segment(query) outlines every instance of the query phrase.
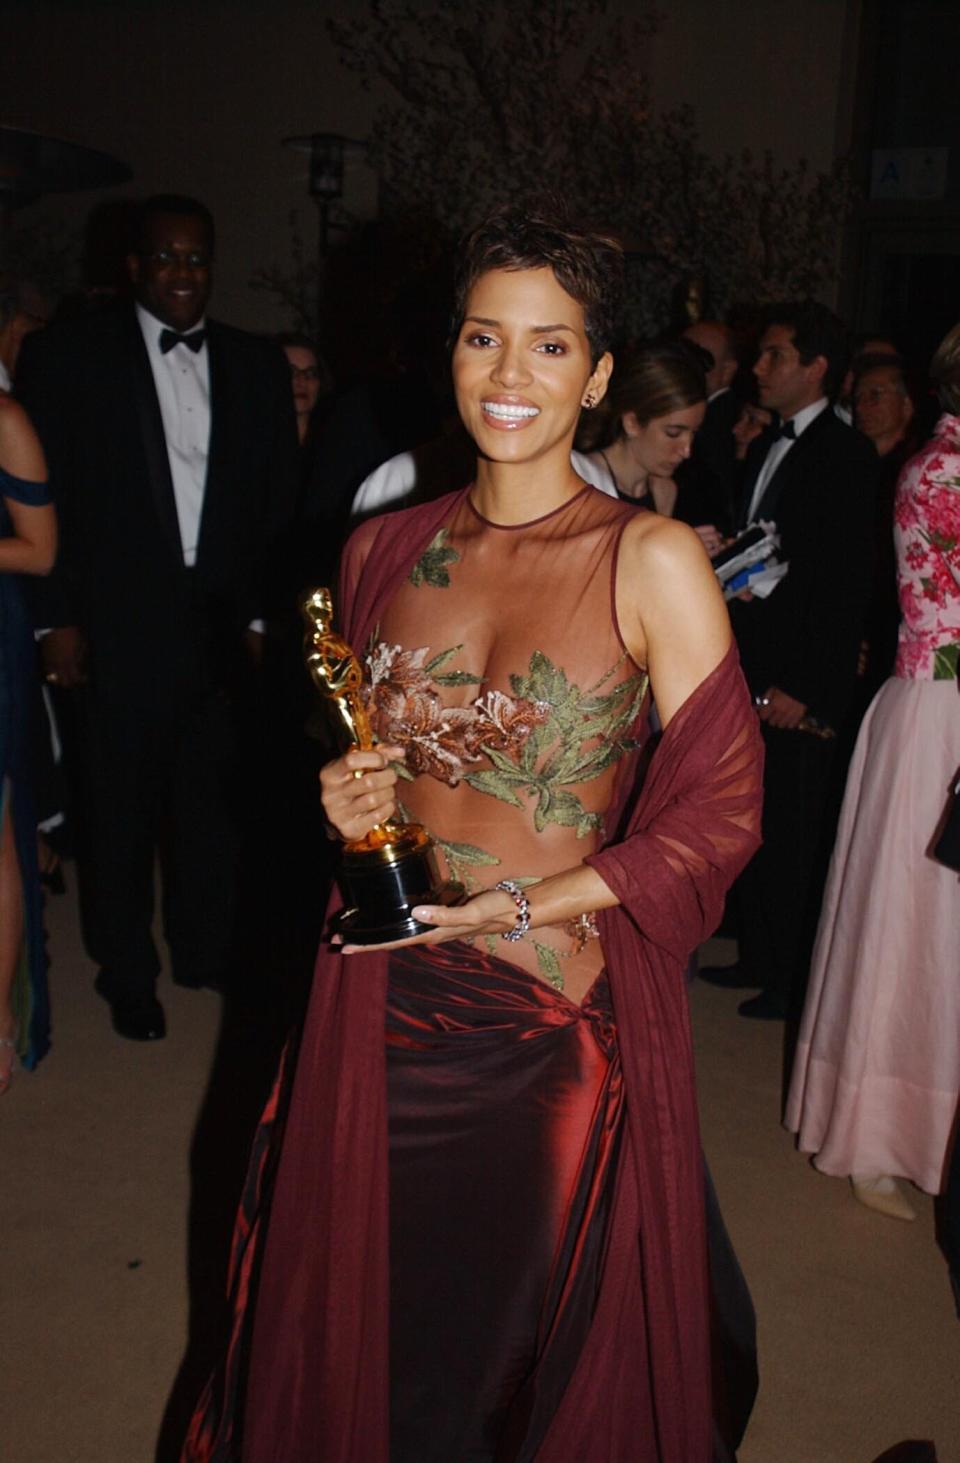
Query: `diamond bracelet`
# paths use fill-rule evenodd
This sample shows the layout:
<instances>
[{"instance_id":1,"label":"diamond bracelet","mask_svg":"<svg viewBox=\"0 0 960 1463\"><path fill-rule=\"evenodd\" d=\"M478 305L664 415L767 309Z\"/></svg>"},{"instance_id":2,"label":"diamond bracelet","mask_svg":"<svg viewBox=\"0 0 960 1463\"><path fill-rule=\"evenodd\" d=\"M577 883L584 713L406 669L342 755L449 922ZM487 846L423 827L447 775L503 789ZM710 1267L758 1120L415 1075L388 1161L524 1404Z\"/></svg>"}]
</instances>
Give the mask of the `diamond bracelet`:
<instances>
[{"instance_id":1,"label":"diamond bracelet","mask_svg":"<svg viewBox=\"0 0 960 1463\"><path fill-rule=\"evenodd\" d=\"M509 893L513 899L517 907L516 923L513 929L501 933L501 938L512 943L520 940L526 935L530 928L530 903L518 881L507 879L496 884L495 889Z\"/></svg>"}]
</instances>

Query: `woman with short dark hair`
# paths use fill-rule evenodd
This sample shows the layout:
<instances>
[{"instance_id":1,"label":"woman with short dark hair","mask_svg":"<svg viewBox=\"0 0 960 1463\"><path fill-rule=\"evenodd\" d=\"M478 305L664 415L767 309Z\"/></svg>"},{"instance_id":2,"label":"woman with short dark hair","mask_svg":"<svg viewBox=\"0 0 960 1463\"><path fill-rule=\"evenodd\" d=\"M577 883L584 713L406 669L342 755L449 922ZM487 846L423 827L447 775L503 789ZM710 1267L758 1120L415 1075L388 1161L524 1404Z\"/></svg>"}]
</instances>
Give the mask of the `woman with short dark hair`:
<instances>
[{"instance_id":1,"label":"woman with short dark hair","mask_svg":"<svg viewBox=\"0 0 960 1463\"><path fill-rule=\"evenodd\" d=\"M576 477L569 457L580 410L595 408L608 385L621 259L612 242L512 208L493 215L467 241L458 282L452 369L459 412L477 447L476 477L466 490L360 525L345 548L339 608L347 641L366 655L366 702L380 745L335 758L321 774L325 817L341 838L358 839L395 812L425 825L467 901L414 908L423 932L398 943L322 949L293 1084L282 1081L267 1120L286 1114L267 1220L255 1198L267 1169L256 1162L235 1250L236 1327L225 1396L249 1357L241 1457L248 1463L288 1457L400 1463L533 1459L547 1463L709 1463L711 1414L702 1177L683 967L689 952L718 920L726 886L757 845L760 743L715 578L691 530L597 491ZM187 1459L228 1459L236 1434L229 1403L217 1422L213 1391L195 1421ZM638 802L634 794L650 681L665 729ZM246 1300L255 1266L259 1277L252 1329Z\"/></svg>"}]
</instances>

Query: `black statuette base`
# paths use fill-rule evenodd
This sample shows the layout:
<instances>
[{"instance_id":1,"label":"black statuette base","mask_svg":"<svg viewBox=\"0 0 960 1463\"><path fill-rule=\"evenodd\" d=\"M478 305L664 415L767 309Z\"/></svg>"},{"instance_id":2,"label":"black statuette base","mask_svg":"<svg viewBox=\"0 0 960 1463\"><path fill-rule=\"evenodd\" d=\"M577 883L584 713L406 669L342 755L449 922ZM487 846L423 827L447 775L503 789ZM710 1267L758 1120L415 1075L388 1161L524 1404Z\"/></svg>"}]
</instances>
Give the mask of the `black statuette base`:
<instances>
[{"instance_id":1,"label":"black statuette base","mask_svg":"<svg viewBox=\"0 0 960 1463\"><path fill-rule=\"evenodd\" d=\"M339 877L345 906L339 917L337 929L348 944L373 945L408 938L434 928L412 918L411 910L419 904L454 906L465 901L465 890L461 884L440 879L432 847L420 847L392 859L371 852L345 853Z\"/></svg>"}]
</instances>

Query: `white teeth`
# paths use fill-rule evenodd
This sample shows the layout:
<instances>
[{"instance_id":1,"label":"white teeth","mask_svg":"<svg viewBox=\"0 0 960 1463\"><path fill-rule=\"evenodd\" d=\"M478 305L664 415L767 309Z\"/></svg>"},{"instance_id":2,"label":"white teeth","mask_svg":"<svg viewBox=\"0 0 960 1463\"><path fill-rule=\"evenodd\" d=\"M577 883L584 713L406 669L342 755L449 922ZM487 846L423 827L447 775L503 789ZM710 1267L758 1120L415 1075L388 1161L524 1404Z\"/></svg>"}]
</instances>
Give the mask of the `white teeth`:
<instances>
[{"instance_id":1,"label":"white teeth","mask_svg":"<svg viewBox=\"0 0 960 1463\"><path fill-rule=\"evenodd\" d=\"M497 418L505 420L515 420L531 418L539 415L539 408L488 402L483 402L482 405L485 412Z\"/></svg>"}]
</instances>

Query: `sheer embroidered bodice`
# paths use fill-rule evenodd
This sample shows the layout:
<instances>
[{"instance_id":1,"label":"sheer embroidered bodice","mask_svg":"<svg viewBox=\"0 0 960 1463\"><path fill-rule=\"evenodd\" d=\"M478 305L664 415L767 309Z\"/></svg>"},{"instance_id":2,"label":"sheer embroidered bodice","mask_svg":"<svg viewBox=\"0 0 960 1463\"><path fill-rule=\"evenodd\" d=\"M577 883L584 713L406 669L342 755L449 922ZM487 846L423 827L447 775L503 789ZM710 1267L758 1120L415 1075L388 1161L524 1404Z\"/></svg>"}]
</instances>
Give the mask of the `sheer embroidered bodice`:
<instances>
[{"instance_id":1,"label":"sheer embroidered bodice","mask_svg":"<svg viewBox=\"0 0 960 1463\"><path fill-rule=\"evenodd\" d=\"M420 557L374 629L367 651L369 705L378 737L407 748L399 792L403 814L424 823L436 841L445 870L475 892L508 877L529 884L577 864L596 847L619 767L634 752L647 683L620 640L614 605L614 580L620 532L635 510L588 487L556 511L536 521L506 528L484 520L465 495ZM491 940L491 950L562 988L584 992L603 964L603 955L590 924L538 929L517 945Z\"/></svg>"}]
</instances>

